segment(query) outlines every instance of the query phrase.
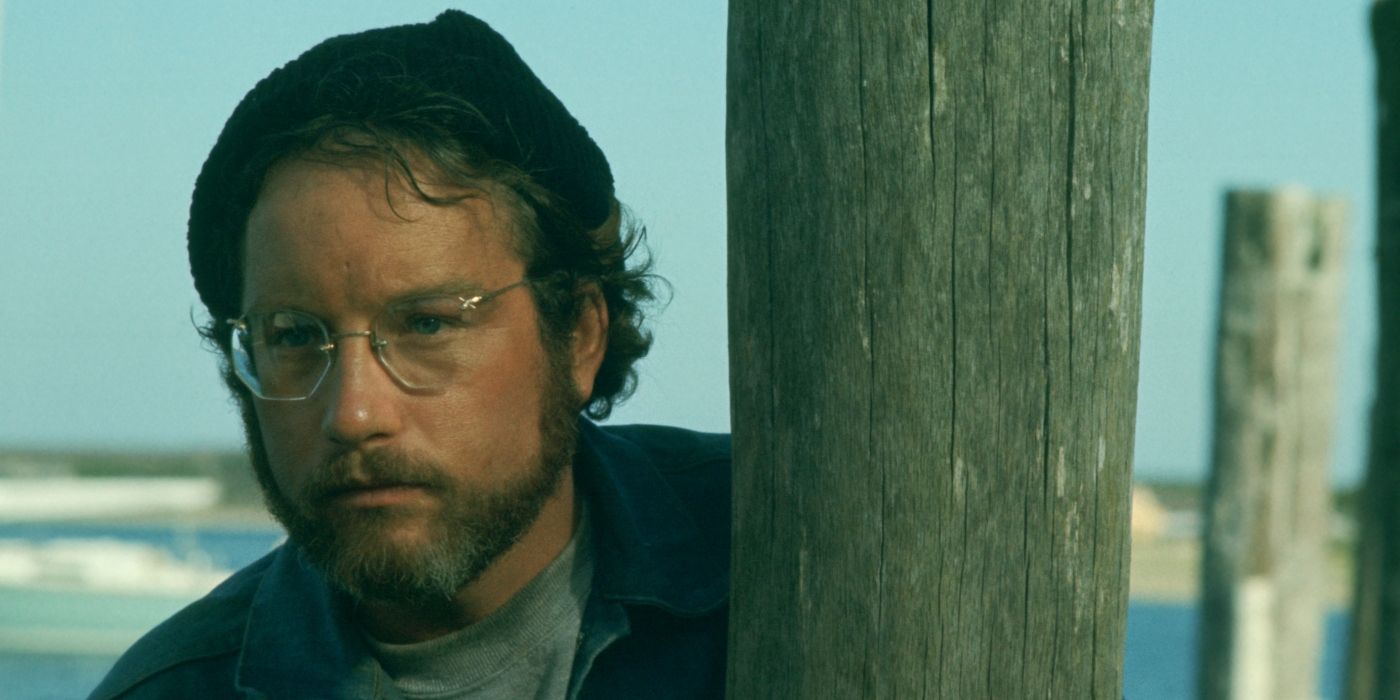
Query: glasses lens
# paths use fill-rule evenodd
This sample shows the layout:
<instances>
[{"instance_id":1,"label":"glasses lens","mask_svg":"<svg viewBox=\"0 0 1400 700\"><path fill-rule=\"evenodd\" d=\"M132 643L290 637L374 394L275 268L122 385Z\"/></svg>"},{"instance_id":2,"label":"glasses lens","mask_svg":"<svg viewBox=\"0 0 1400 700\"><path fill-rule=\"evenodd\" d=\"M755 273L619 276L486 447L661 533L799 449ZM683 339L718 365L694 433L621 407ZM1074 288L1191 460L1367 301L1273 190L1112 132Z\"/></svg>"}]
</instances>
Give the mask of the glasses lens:
<instances>
[{"instance_id":1,"label":"glasses lens","mask_svg":"<svg viewBox=\"0 0 1400 700\"><path fill-rule=\"evenodd\" d=\"M236 333L235 354L235 371L258 397L272 399L299 399L310 395L324 376L330 362L330 355L322 349L329 341L326 329L315 317L297 311L280 311L249 317Z\"/></svg>"},{"instance_id":2,"label":"glasses lens","mask_svg":"<svg viewBox=\"0 0 1400 700\"><path fill-rule=\"evenodd\" d=\"M470 338L479 311L471 308L458 296L436 296L415 299L388 307L376 320L373 330L380 342L378 348L385 366L404 384L414 389L436 389L451 383L456 375L474 364L476 344Z\"/></svg>"}]
</instances>

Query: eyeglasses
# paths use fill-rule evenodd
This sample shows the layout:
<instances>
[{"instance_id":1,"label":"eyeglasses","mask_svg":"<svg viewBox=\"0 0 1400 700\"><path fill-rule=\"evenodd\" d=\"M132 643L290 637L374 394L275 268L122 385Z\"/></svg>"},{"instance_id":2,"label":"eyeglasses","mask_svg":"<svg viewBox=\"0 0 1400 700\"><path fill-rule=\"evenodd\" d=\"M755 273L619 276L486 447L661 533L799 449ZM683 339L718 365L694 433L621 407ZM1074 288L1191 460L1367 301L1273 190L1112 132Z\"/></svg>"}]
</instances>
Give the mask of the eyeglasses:
<instances>
[{"instance_id":1,"label":"eyeglasses","mask_svg":"<svg viewBox=\"0 0 1400 700\"><path fill-rule=\"evenodd\" d=\"M478 308L513 289L530 283L526 278L516 283L474 296L436 295L414 298L388 306L373 319L369 329L331 334L321 319L302 311L284 310L253 314L226 321L234 330L232 357L235 374L258 397L270 400L299 400L311 397L324 380L334 362L334 350L343 338L366 337L383 368L402 386L412 391L435 391L449 385L460 371L476 363L480 349L471 340L469 332L478 320Z\"/></svg>"}]
</instances>

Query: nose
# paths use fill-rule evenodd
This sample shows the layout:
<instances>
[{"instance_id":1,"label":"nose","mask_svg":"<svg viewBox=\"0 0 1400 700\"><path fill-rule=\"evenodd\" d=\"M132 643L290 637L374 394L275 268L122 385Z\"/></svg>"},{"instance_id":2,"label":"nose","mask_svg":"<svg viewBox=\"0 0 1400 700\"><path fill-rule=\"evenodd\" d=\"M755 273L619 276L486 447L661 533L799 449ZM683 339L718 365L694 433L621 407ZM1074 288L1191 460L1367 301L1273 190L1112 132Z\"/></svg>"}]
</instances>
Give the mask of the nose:
<instances>
[{"instance_id":1,"label":"nose","mask_svg":"<svg viewBox=\"0 0 1400 700\"><path fill-rule=\"evenodd\" d=\"M344 335L336 340L332 366L322 388L324 405L321 431L332 442L347 448L391 438L399 430L401 418L399 411L400 390L376 356L367 332ZM365 343L355 339L359 335L365 335Z\"/></svg>"}]
</instances>

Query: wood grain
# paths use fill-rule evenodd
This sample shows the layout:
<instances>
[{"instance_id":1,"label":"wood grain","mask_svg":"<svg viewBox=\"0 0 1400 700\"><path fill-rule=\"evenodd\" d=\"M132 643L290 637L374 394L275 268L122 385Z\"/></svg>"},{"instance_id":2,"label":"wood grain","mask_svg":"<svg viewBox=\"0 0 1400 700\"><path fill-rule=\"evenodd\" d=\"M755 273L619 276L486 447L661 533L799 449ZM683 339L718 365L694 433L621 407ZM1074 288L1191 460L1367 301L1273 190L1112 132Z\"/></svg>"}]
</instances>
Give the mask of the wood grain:
<instances>
[{"instance_id":1,"label":"wood grain","mask_svg":"<svg viewBox=\"0 0 1400 700\"><path fill-rule=\"evenodd\" d=\"M1138 355L1151 2L769 2L737 0L730 5L728 141L731 391L735 454L735 519L729 686L732 697L1119 698L1127 592L1128 508Z\"/></svg>"}]
</instances>

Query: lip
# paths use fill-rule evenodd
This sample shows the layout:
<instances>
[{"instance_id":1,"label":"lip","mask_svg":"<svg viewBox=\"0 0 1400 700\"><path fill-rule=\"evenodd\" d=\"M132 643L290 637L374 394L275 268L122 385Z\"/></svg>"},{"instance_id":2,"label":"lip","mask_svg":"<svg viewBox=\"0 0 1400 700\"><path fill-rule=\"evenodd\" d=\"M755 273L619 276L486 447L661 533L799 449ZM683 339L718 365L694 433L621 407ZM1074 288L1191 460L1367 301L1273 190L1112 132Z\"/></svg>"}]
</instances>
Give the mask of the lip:
<instances>
[{"instance_id":1,"label":"lip","mask_svg":"<svg viewBox=\"0 0 1400 700\"><path fill-rule=\"evenodd\" d=\"M406 505L419 501L426 495L426 490L423 486L414 484L375 484L377 485L356 486L337 489L326 495L328 502L335 505L359 508L376 508Z\"/></svg>"}]
</instances>

